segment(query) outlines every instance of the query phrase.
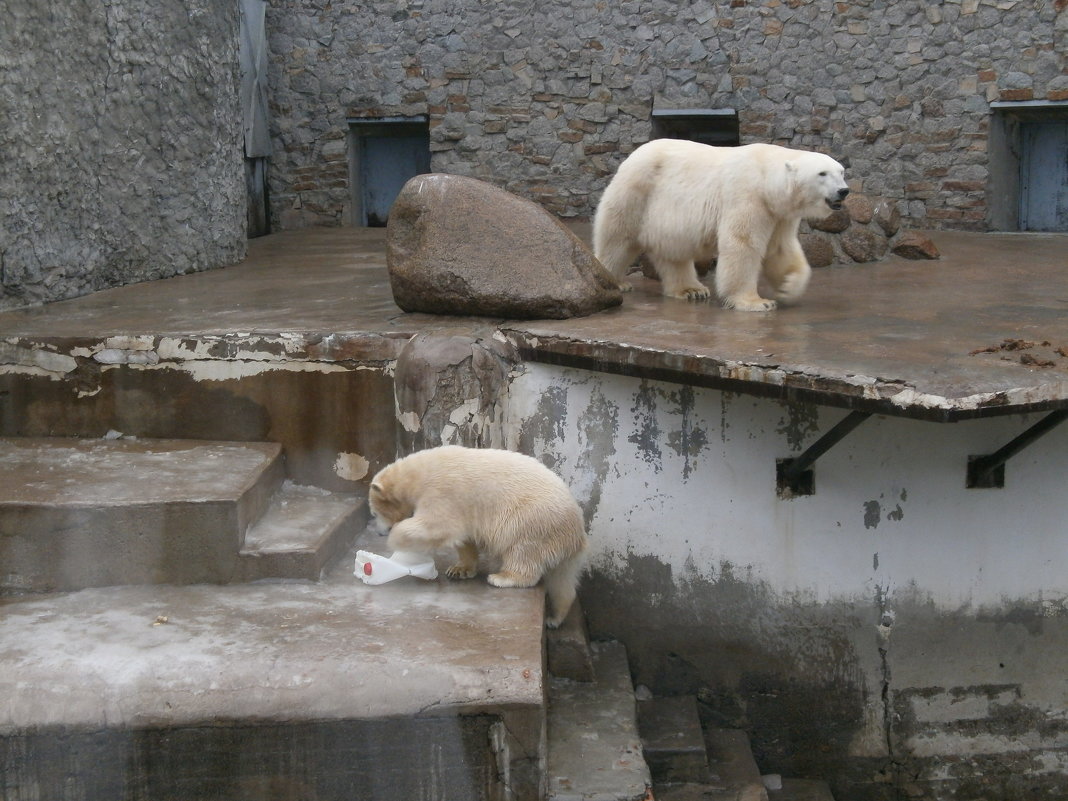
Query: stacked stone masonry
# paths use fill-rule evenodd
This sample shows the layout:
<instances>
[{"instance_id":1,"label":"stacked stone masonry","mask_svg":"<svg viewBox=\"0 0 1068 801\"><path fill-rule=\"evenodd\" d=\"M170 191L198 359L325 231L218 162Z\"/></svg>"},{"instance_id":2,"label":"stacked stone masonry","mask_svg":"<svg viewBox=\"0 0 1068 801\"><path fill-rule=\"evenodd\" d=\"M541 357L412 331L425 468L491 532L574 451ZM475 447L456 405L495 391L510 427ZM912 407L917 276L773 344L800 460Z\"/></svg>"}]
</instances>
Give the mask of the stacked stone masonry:
<instances>
[{"instance_id":1,"label":"stacked stone masonry","mask_svg":"<svg viewBox=\"0 0 1068 801\"><path fill-rule=\"evenodd\" d=\"M246 191L242 160L241 115L237 89L239 25L237 4L213 0L192 0L180 4L106 3L55 3L44 0L22 0L6 5L0 32L0 152L0 309L67 298L101 289L222 266L241 260L246 252Z\"/></svg>"},{"instance_id":2,"label":"stacked stone masonry","mask_svg":"<svg viewBox=\"0 0 1068 801\"><path fill-rule=\"evenodd\" d=\"M307 0L283 0L270 6L268 25L275 121L271 179L275 223L285 228L347 224L351 203L345 164L349 118L428 115L433 170L477 177L537 201L561 217L589 218L610 175L629 152L653 136L652 110L733 108L739 116L741 143L761 141L824 151L848 163L853 189L890 201L906 228L988 229L988 139L992 101L1068 100L1066 0L949 0L939 1L727 0L683 3L655 0L582 4L411 0L324 4Z\"/></svg>"}]
</instances>

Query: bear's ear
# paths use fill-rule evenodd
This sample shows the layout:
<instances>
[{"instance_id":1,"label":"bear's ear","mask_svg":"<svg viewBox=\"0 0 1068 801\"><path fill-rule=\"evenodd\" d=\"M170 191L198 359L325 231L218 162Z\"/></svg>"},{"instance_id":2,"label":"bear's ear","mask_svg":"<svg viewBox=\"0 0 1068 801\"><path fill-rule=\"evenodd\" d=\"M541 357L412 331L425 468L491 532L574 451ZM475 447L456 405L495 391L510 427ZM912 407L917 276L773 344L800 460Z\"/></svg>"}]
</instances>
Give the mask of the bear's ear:
<instances>
[{"instance_id":1,"label":"bear's ear","mask_svg":"<svg viewBox=\"0 0 1068 801\"><path fill-rule=\"evenodd\" d=\"M796 172L796 167L793 161L786 161L784 165L787 173L791 175Z\"/></svg>"},{"instance_id":2,"label":"bear's ear","mask_svg":"<svg viewBox=\"0 0 1068 801\"><path fill-rule=\"evenodd\" d=\"M370 486L370 492L380 495L385 495L384 490L380 483L373 482Z\"/></svg>"}]
</instances>

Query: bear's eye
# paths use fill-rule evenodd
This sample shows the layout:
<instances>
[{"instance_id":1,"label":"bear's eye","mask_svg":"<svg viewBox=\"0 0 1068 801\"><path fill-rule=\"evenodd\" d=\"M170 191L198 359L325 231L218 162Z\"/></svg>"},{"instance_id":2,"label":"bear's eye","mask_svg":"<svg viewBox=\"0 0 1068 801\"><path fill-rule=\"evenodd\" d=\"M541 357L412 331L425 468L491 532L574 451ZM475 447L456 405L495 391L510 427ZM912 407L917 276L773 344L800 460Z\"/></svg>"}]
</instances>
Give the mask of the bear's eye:
<instances>
[{"instance_id":1,"label":"bear's eye","mask_svg":"<svg viewBox=\"0 0 1068 801\"><path fill-rule=\"evenodd\" d=\"M826 177L828 173L825 171L821 171L819 174L819 176L824 177Z\"/></svg>"}]
</instances>

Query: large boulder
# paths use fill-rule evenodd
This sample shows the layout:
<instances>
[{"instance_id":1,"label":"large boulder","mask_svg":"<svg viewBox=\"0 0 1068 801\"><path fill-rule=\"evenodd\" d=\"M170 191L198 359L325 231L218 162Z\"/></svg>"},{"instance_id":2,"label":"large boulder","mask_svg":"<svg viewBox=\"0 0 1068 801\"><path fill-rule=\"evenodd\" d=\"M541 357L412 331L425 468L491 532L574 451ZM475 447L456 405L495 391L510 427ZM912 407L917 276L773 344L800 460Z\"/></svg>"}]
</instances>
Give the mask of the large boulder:
<instances>
[{"instance_id":1,"label":"large boulder","mask_svg":"<svg viewBox=\"0 0 1068 801\"><path fill-rule=\"evenodd\" d=\"M394 299L404 311L526 319L581 317L622 303L622 294L617 284L582 241L540 206L485 182L461 176L426 173L411 179L402 189L390 211L387 235L387 262Z\"/></svg>"}]
</instances>

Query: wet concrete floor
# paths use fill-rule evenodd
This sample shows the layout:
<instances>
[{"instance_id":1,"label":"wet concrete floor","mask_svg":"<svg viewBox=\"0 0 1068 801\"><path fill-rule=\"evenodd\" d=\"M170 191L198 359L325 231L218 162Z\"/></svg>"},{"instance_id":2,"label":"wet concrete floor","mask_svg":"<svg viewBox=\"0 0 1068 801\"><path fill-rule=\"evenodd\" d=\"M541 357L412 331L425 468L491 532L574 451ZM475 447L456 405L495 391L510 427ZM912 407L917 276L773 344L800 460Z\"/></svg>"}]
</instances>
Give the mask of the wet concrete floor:
<instances>
[{"instance_id":1,"label":"wet concrete floor","mask_svg":"<svg viewBox=\"0 0 1068 801\"><path fill-rule=\"evenodd\" d=\"M332 228L285 232L251 241L248 260L229 268L99 292L83 298L0 314L0 336L10 343L50 348L49 342L99 340L116 335L230 336L250 333L291 335L308 339L332 335L364 341L363 352L390 359L411 334L432 329L454 332L481 323L498 326L517 343L527 359L656 378L939 421L1068 406L1068 235L932 232L943 258L937 261L909 261L892 256L875 264L838 266L816 270L808 292L796 306L765 314L723 310L715 301L695 303L661 297L655 280L640 279L621 307L584 318L560 321L483 321L402 313L393 303L385 267L385 229ZM588 238L588 226L576 225L576 232Z\"/></svg>"}]
</instances>

